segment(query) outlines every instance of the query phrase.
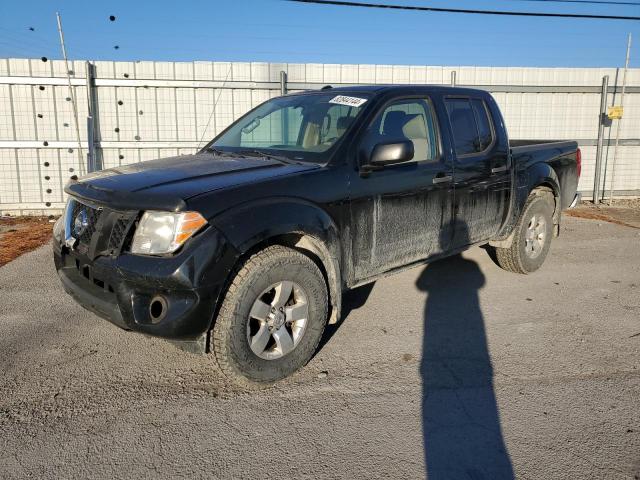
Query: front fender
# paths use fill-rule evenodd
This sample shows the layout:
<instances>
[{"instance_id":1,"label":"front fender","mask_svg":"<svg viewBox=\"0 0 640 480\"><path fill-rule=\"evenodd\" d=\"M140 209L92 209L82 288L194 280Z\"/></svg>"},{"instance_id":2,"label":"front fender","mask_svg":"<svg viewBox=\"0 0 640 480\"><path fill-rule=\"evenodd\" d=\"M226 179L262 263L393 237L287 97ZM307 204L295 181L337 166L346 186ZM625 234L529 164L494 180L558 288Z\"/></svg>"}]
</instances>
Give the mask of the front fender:
<instances>
[{"instance_id":1,"label":"front fender","mask_svg":"<svg viewBox=\"0 0 640 480\"><path fill-rule=\"evenodd\" d=\"M285 197L273 197L240 205L229 210L211 219L210 223L222 232L234 248L244 255L256 246L275 237L291 234L301 234L301 241L295 245L310 250L319 257L326 271L333 311L330 323L334 323L339 317L340 313L342 286L342 278L341 274L342 256L338 227L332 217L324 210L312 202L301 199Z\"/></svg>"},{"instance_id":2,"label":"front fender","mask_svg":"<svg viewBox=\"0 0 640 480\"><path fill-rule=\"evenodd\" d=\"M310 235L323 242L332 249L340 249L337 243L338 237L338 229L334 221L327 212L318 206L305 200L279 197L274 197L240 205L225 212L209 221L224 233L226 237L237 250L243 253L247 251L257 244L275 236L293 233L302 233Z\"/></svg>"}]
</instances>

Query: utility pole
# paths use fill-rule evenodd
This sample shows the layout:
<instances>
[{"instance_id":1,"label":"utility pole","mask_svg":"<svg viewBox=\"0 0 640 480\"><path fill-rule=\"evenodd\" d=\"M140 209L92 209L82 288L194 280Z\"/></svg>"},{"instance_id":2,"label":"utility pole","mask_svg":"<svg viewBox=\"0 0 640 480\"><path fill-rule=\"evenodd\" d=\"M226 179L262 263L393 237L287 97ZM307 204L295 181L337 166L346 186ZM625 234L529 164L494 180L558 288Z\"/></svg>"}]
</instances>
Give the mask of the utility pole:
<instances>
[{"instance_id":1,"label":"utility pole","mask_svg":"<svg viewBox=\"0 0 640 480\"><path fill-rule=\"evenodd\" d=\"M611 181L609 201L609 206L613 205L613 199L615 183L615 169L618 151L620 131L622 118L617 119L617 121L615 145L612 166ZM622 87L620 99L620 106L623 111L624 108L624 99L626 84L626 79L629 62L631 45L632 37L630 32L628 36L625 65L623 73Z\"/></svg>"},{"instance_id":2,"label":"utility pole","mask_svg":"<svg viewBox=\"0 0 640 480\"><path fill-rule=\"evenodd\" d=\"M601 168L605 122L607 118L607 114L606 110L607 104L608 84L609 76L604 76L602 80L600 111L598 119L599 123L596 156L595 167L593 196L592 201L595 204L599 204L600 200Z\"/></svg>"},{"instance_id":3,"label":"utility pole","mask_svg":"<svg viewBox=\"0 0 640 480\"><path fill-rule=\"evenodd\" d=\"M69 96L71 99L78 145L78 154L80 173L85 174L84 161L82 150L82 146L79 128L79 123L75 93L72 87L70 73L63 32L60 14L56 11L57 24L60 40L63 58L64 60L68 86Z\"/></svg>"}]
</instances>

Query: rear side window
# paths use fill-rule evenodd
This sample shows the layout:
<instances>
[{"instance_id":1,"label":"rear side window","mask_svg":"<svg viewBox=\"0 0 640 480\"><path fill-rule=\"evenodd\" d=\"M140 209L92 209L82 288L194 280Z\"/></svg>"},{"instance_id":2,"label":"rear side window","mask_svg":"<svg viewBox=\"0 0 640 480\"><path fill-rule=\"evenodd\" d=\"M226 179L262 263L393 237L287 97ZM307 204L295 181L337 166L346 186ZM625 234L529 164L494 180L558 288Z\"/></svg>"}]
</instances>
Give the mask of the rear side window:
<instances>
[{"instance_id":1,"label":"rear side window","mask_svg":"<svg viewBox=\"0 0 640 480\"><path fill-rule=\"evenodd\" d=\"M458 156L472 154L482 152L492 143L493 139L491 125L487 110L482 100L476 99L453 98L445 101L449 118L452 128L456 153Z\"/></svg>"},{"instance_id":2,"label":"rear side window","mask_svg":"<svg viewBox=\"0 0 640 480\"><path fill-rule=\"evenodd\" d=\"M483 151L490 146L493 140L491 125L487 109L483 100L477 99L472 99L471 102L476 119L478 130L480 151Z\"/></svg>"}]
</instances>

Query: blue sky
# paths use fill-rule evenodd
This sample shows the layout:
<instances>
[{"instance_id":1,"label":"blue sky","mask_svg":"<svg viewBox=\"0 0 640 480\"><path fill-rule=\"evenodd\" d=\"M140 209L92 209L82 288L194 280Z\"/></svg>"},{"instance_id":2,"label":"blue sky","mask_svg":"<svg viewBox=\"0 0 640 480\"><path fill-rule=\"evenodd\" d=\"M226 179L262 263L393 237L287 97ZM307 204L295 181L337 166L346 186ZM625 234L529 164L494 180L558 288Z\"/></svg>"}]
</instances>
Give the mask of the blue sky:
<instances>
[{"instance_id":1,"label":"blue sky","mask_svg":"<svg viewBox=\"0 0 640 480\"><path fill-rule=\"evenodd\" d=\"M633 33L635 46L632 50L631 66L640 67L640 22L510 17L382 10L299 4L273 0L153 1L3 0L0 4L0 57L61 57L56 29L55 12L61 12L70 57L78 59L188 61L192 60L408 64L427 65L542 66L611 67L624 63L627 33ZM460 8L494 9L640 16L640 6L565 4L503 0L482 1L456 0L377 0L382 3ZM116 16L116 22L108 21L111 14Z\"/></svg>"}]
</instances>

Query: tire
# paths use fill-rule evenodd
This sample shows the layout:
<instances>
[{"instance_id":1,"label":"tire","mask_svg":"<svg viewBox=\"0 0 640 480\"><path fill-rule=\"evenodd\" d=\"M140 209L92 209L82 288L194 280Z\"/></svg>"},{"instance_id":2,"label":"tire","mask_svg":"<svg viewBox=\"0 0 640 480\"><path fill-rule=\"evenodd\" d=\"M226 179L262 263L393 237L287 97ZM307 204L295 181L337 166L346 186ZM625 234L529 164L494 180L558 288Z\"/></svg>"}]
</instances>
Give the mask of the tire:
<instances>
[{"instance_id":1,"label":"tire","mask_svg":"<svg viewBox=\"0 0 640 480\"><path fill-rule=\"evenodd\" d=\"M550 247L553 230L554 199L550 192L540 191L529 196L515 230L513 241L509 248L495 248L495 259L499 266L505 270L522 274L529 274L539 269L544 262ZM540 232L544 236L540 242Z\"/></svg>"},{"instance_id":2,"label":"tire","mask_svg":"<svg viewBox=\"0 0 640 480\"><path fill-rule=\"evenodd\" d=\"M267 386L292 374L305 365L313 356L321 338L327 321L328 307L328 295L325 280L318 266L308 257L293 249L276 245L267 248L251 256L238 268L224 299L212 331L212 342L216 360L223 373L235 383L244 386Z\"/></svg>"}]
</instances>

